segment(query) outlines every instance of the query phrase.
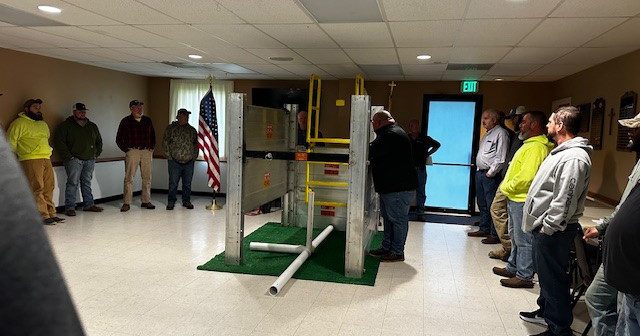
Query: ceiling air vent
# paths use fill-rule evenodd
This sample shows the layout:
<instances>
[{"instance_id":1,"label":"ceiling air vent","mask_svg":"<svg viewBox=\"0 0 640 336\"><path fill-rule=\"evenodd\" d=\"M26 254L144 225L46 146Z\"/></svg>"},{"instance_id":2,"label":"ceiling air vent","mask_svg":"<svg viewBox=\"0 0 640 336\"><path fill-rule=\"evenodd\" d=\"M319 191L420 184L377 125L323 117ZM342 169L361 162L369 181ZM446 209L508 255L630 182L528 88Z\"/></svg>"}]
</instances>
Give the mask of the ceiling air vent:
<instances>
[{"instance_id":1,"label":"ceiling air vent","mask_svg":"<svg viewBox=\"0 0 640 336\"><path fill-rule=\"evenodd\" d=\"M494 65L495 64L461 64L449 63L446 69L447 70L465 70L469 71L478 70L487 70L491 69Z\"/></svg>"}]
</instances>

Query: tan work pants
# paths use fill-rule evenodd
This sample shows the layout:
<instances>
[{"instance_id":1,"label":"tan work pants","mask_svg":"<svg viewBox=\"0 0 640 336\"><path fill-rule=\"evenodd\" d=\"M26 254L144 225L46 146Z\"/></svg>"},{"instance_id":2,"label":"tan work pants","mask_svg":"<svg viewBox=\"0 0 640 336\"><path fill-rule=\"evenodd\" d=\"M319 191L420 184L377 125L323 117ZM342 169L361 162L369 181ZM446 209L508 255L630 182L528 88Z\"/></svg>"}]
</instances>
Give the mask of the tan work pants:
<instances>
[{"instance_id":1,"label":"tan work pants","mask_svg":"<svg viewBox=\"0 0 640 336\"><path fill-rule=\"evenodd\" d=\"M37 208L43 219L54 217L56 213L55 206L52 198L55 185L55 179L52 165L50 159L33 159L29 160L20 161L24 172L28 180L36 202Z\"/></svg>"},{"instance_id":2,"label":"tan work pants","mask_svg":"<svg viewBox=\"0 0 640 336\"><path fill-rule=\"evenodd\" d=\"M490 210L491 215L498 237L505 251L510 252L511 250L511 239L509 235L508 228L508 215L507 206L508 198L498 189L496 193L493 201L491 205Z\"/></svg>"},{"instance_id":3,"label":"tan work pants","mask_svg":"<svg viewBox=\"0 0 640 336\"><path fill-rule=\"evenodd\" d=\"M142 182L142 203L149 203L150 201L152 166L152 157L153 151L151 150L130 149L130 150L126 152L125 161L125 167L124 190L123 192L124 204L131 204L133 191L133 180L137 170L140 165Z\"/></svg>"}]
</instances>

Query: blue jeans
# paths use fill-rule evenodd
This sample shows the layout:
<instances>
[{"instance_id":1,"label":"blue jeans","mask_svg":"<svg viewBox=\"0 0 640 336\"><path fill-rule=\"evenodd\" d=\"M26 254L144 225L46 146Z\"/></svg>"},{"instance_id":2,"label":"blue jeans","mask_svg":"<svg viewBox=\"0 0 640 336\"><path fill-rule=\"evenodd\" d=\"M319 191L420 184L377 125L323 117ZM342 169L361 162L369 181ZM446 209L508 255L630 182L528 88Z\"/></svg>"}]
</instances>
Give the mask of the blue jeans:
<instances>
[{"instance_id":1,"label":"blue jeans","mask_svg":"<svg viewBox=\"0 0 640 336\"><path fill-rule=\"evenodd\" d=\"M411 202L414 196L414 191L402 191L383 194L380 194L380 208L381 214L384 220L384 238L382 244L382 248L396 254L400 255L404 254L404 248L408 231L408 215Z\"/></svg>"},{"instance_id":2,"label":"blue jeans","mask_svg":"<svg viewBox=\"0 0 640 336\"><path fill-rule=\"evenodd\" d=\"M623 336L635 336L640 335L640 295L622 293L622 302L619 315L618 323L616 329L616 335Z\"/></svg>"},{"instance_id":3,"label":"blue jeans","mask_svg":"<svg viewBox=\"0 0 640 336\"><path fill-rule=\"evenodd\" d=\"M524 202L516 202L509 200L507 204L508 212L508 219L509 234L512 239L511 251L506 268L510 273L515 273L518 278L525 280L532 280L534 275L533 252L532 246L533 234L522 231L523 210Z\"/></svg>"},{"instance_id":4,"label":"blue jeans","mask_svg":"<svg viewBox=\"0 0 640 336\"><path fill-rule=\"evenodd\" d=\"M83 209L86 209L94 205L94 201L91 186L91 182L95 164L95 160L83 160L73 157L71 159L64 161L64 165L67 176L67 179L65 193L65 210L74 210L76 207L76 198L79 183L83 201Z\"/></svg>"},{"instance_id":5,"label":"blue jeans","mask_svg":"<svg viewBox=\"0 0 640 336\"><path fill-rule=\"evenodd\" d=\"M174 160L168 160L169 185L168 196L168 205L174 205L177 199L176 195L179 181L182 180L182 204L190 203L191 187L194 169L194 161L190 161L186 163L181 163Z\"/></svg>"},{"instance_id":6,"label":"blue jeans","mask_svg":"<svg viewBox=\"0 0 640 336\"><path fill-rule=\"evenodd\" d=\"M601 264L585 294L585 300L594 328L594 334L597 336L614 336L618 319L618 314L617 310L618 304L618 291L607 283L604 274L604 268Z\"/></svg>"},{"instance_id":7,"label":"blue jeans","mask_svg":"<svg viewBox=\"0 0 640 336\"><path fill-rule=\"evenodd\" d=\"M499 174L493 177L486 177L486 171L476 171L476 196L481 218L479 226L479 230L492 236L498 236L494 226L489 209L492 203L501 180L501 178Z\"/></svg>"},{"instance_id":8,"label":"blue jeans","mask_svg":"<svg viewBox=\"0 0 640 336\"><path fill-rule=\"evenodd\" d=\"M417 174L418 180L418 184L416 192L416 204L419 208L425 206L426 197L425 190L427 175L426 167L422 166L424 167L416 167Z\"/></svg>"},{"instance_id":9,"label":"blue jeans","mask_svg":"<svg viewBox=\"0 0 640 336\"><path fill-rule=\"evenodd\" d=\"M540 295L537 302L550 330L553 335L572 336L571 326L573 319L572 309L570 303L570 278L568 274L570 258L570 250L575 237L583 231L578 223L567 224L565 231L560 231L550 235L543 234L537 228L533 233L533 239L534 261L539 280L540 290Z\"/></svg>"}]
</instances>

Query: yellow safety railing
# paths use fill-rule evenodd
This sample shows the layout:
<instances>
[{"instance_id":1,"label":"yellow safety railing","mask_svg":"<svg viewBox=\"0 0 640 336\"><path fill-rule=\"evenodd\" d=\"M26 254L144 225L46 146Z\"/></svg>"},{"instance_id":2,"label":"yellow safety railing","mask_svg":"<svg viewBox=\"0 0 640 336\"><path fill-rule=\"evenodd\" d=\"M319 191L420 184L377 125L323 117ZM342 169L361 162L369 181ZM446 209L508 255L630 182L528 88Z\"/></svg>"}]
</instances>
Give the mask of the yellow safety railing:
<instances>
[{"instance_id":1,"label":"yellow safety railing","mask_svg":"<svg viewBox=\"0 0 640 336\"><path fill-rule=\"evenodd\" d=\"M357 74L355 78L355 87L354 94L357 95L365 95L368 93L367 92L364 86L364 78L361 74Z\"/></svg>"}]
</instances>

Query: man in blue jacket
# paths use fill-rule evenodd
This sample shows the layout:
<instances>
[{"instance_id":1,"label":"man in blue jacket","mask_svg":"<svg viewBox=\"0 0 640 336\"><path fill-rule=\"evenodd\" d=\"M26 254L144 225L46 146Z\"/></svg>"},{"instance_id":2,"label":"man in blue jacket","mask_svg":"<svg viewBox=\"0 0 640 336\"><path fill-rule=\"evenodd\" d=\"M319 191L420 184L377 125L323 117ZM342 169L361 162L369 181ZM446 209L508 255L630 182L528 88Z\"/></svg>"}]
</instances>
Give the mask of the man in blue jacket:
<instances>
[{"instance_id":1,"label":"man in blue jacket","mask_svg":"<svg viewBox=\"0 0 640 336\"><path fill-rule=\"evenodd\" d=\"M388 111L381 111L374 114L372 118L372 124L377 137L370 145L369 156L375 190L380 195L380 209L384 222L384 238L381 247L370 251L370 255L377 257L384 262L404 261L404 248L408 231L408 218L409 210L417 185L417 175L414 165L410 138L401 127L397 126L394 119Z\"/></svg>"}]
</instances>

